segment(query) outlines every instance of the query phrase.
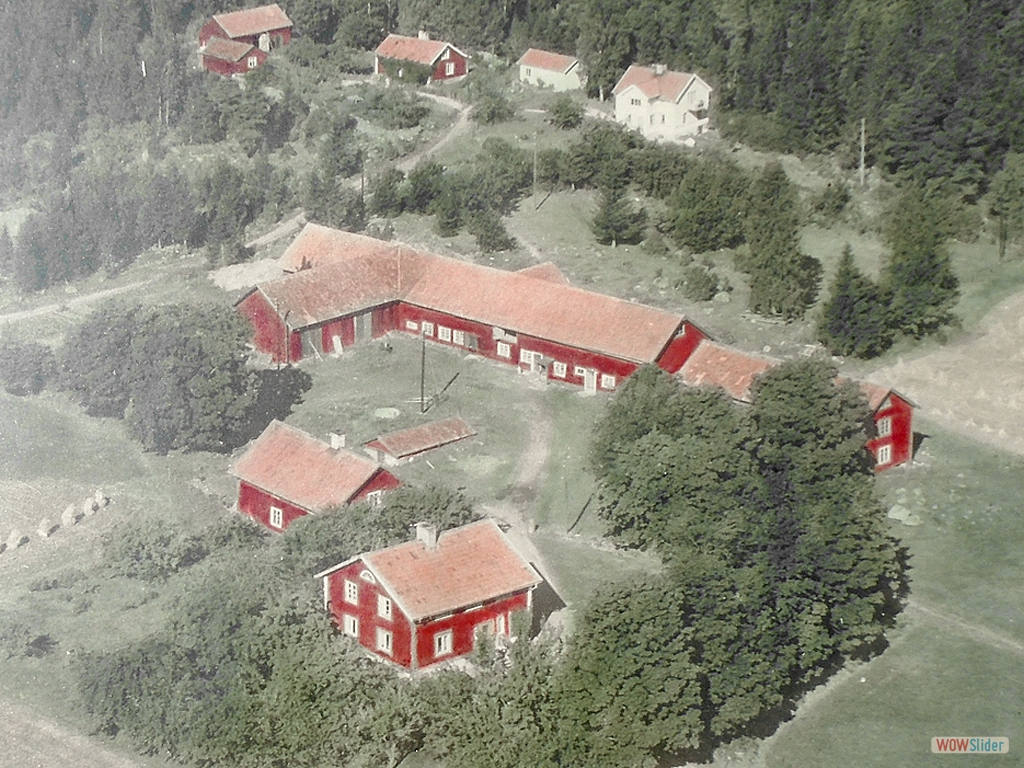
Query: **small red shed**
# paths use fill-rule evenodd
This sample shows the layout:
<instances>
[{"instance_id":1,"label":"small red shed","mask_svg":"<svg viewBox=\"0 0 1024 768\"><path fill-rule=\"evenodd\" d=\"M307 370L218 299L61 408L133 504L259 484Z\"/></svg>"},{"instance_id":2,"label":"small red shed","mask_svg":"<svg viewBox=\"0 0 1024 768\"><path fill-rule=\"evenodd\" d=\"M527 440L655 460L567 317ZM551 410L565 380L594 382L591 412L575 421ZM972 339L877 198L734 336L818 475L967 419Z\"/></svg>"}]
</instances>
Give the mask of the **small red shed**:
<instances>
[{"instance_id":1,"label":"small red shed","mask_svg":"<svg viewBox=\"0 0 1024 768\"><path fill-rule=\"evenodd\" d=\"M215 15L199 31L199 45L204 47L211 38L217 37L238 42L245 42L257 47L266 52L289 43L291 38L292 22L277 3Z\"/></svg>"},{"instance_id":2,"label":"small red shed","mask_svg":"<svg viewBox=\"0 0 1024 768\"><path fill-rule=\"evenodd\" d=\"M238 509L273 531L283 531L296 518L325 511L362 500L377 501L385 492L401 485L400 481L376 463L351 451L322 442L296 428L275 419L231 467L229 472L239 480Z\"/></svg>"},{"instance_id":3,"label":"small red shed","mask_svg":"<svg viewBox=\"0 0 1024 768\"><path fill-rule=\"evenodd\" d=\"M464 76L468 73L468 62L471 57L448 42L431 40L427 33L421 31L417 37L392 34L388 35L375 50L374 70L376 74L389 76L401 79L412 77L412 71L407 71L402 64L409 63L429 71L427 82L441 81Z\"/></svg>"},{"instance_id":4,"label":"small red shed","mask_svg":"<svg viewBox=\"0 0 1024 768\"><path fill-rule=\"evenodd\" d=\"M354 639L376 656L409 669L421 669L471 653L482 634L503 638L511 636L513 614L532 611L532 591L543 581L539 574L511 545L493 520L486 519L439 534L431 525L418 523L416 540L346 560L316 575L323 583L324 605L343 634Z\"/></svg>"},{"instance_id":5,"label":"small red shed","mask_svg":"<svg viewBox=\"0 0 1024 768\"><path fill-rule=\"evenodd\" d=\"M874 433L868 440L867 447L875 458L875 471L880 472L905 463L913 459L913 410L915 406L909 399L892 389L861 381L859 387L866 397L872 414Z\"/></svg>"},{"instance_id":6,"label":"small red shed","mask_svg":"<svg viewBox=\"0 0 1024 768\"><path fill-rule=\"evenodd\" d=\"M260 66L267 59L267 53L248 43L229 40L218 37L212 37L200 50L201 66L205 70L225 76L230 76L236 74L243 74Z\"/></svg>"},{"instance_id":7,"label":"small red shed","mask_svg":"<svg viewBox=\"0 0 1024 768\"><path fill-rule=\"evenodd\" d=\"M476 431L459 416L381 435L368 443L363 447L372 457L388 466L410 461L424 453L477 435Z\"/></svg>"}]
</instances>

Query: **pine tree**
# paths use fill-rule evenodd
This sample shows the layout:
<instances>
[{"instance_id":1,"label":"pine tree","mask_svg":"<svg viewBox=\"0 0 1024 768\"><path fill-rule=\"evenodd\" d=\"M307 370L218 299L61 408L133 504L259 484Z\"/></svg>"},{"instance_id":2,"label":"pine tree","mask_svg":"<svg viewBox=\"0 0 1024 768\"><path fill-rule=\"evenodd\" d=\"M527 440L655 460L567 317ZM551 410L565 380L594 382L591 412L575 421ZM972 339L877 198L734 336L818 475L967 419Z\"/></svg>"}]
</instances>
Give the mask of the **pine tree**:
<instances>
[{"instance_id":1,"label":"pine tree","mask_svg":"<svg viewBox=\"0 0 1024 768\"><path fill-rule=\"evenodd\" d=\"M852 248L848 244L844 247L836 275L832 285L830 299L824 304L822 316L818 325L818 339L834 354L870 358L882 353L891 345L891 333L887 324L888 307L886 299L879 287L855 267Z\"/></svg>"},{"instance_id":2,"label":"pine tree","mask_svg":"<svg viewBox=\"0 0 1024 768\"><path fill-rule=\"evenodd\" d=\"M1005 159L1003 168L993 176L989 194L989 211L997 220L999 256L1000 261L1004 261L1008 243L1013 240L1024 226L1024 153L1008 153Z\"/></svg>"},{"instance_id":3,"label":"pine tree","mask_svg":"<svg viewBox=\"0 0 1024 768\"><path fill-rule=\"evenodd\" d=\"M642 210L634 210L627 199L624 189L604 188L601 192L601 197L598 210L592 223L591 228L598 242L615 246L619 243L632 244L638 243L642 240L646 223L646 213Z\"/></svg>"}]
</instances>

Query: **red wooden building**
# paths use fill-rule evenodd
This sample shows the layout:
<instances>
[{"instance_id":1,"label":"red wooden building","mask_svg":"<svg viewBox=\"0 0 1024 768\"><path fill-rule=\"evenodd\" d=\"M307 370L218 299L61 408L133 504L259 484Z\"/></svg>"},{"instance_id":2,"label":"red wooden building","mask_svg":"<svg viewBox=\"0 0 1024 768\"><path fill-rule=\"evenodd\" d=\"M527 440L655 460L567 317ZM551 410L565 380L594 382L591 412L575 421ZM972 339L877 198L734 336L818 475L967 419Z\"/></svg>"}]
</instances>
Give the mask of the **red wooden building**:
<instances>
[{"instance_id":1,"label":"red wooden building","mask_svg":"<svg viewBox=\"0 0 1024 768\"><path fill-rule=\"evenodd\" d=\"M410 461L424 453L477 435L476 431L460 417L459 416L381 435L364 445L364 450L379 462L391 466Z\"/></svg>"},{"instance_id":2,"label":"red wooden building","mask_svg":"<svg viewBox=\"0 0 1024 768\"><path fill-rule=\"evenodd\" d=\"M880 472L911 460L913 456L913 428L912 424L914 404L904 396L892 389L861 381L860 387L867 399L872 413L874 432L866 446L875 458L876 471Z\"/></svg>"},{"instance_id":3,"label":"red wooden building","mask_svg":"<svg viewBox=\"0 0 1024 768\"><path fill-rule=\"evenodd\" d=\"M366 243L369 238L354 236L352 250L346 246L347 234L309 223L281 258L284 265L318 265L256 287L240 300L236 309L253 323L255 347L280 363L294 363L305 357L323 357L396 330L518 367L521 371L584 387L584 391L613 390L642 364L655 363L671 373L677 371L705 336L697 327L674 313L572 287L553 265L539 265L515 273L420 252L401 245Z\"/></svg>"},{"instance_id":4,"label":"red wooden building","mask_svg":"<svg viewBox=\"0 0 1024 768\"><path fill-rule=\"evenodd\" d=\"M417 69L424 68L430 72L427 82L441 81L464 76L468 73L468 62L471 57L448 42L431 40L427 33L421 31L417 37L391 34L386 37L375 50L374 72L379 75L386 75L400 79L412 76L412 71L405 68L404 63L415 64Z\"/></svg>"},{"instance_id":5,"label":"red wooden building","mask_svg":"<svg viewBox=\"0 0 1024 768\"><path fill-rule=\"evenodd\" d=\"M418 524L416 540L388 548L363 554L316 574L323 582L324 605L343 634L352 637L374 655L409 669L420 669L470 653L482 634L504 637L511 635L513 614L532 611L532 591L543 581L534 568L514 550L496 524L487 519L437 534L432 525Z\"/></svg>"},{"instance_id":6,"label":"red wooden building","mask_svg":"<svg viewBox=\"0 0 1024 768\"><path fill-rule=\"evenodd\" d=\"M228 470L239 480L238 509L273 531L284 531L295 518L324 512L351 503L363 500L375 501L385 492L401 485L400 481L373 461L340 447L336 448L275 419Z\"/></svg>"},{"instance_id":7,"label":"red wooden building","mask_svg":"<svg viewBox=\"0 0 1024 768\"><path fill-rule=\"evenodd\" d=\"M267 53L278 47L290 43L292 23L277 3L263 6L215 15L199 31L200 59L202 68L223 75L240 74L256 68L265 61Z\"/></svg>"},{"instance_id":8,"label":"red wooden building","mask_svg":"<svg viewBox=\"0 0 1024 768\"><path fill-rule=\"evenodd\" d=\"M243 74L260 66L267 59L267 53L246 42L239 42L213 36L200 50L201 66L205 70L225 76L230 76L236 74Z\"/></svg>"}]
</instances>

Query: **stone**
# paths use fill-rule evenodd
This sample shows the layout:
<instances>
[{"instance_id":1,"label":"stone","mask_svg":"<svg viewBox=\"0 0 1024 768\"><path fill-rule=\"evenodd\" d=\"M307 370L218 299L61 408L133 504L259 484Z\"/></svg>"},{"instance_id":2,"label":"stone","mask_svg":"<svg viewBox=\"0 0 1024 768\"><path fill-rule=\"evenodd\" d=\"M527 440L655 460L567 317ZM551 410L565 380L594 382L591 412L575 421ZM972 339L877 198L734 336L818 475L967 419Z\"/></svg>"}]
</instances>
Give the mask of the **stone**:
<instances>
[{"instance_id":1,"label":"stone","mask_svg":"<svg viewBox=\"0 0 1024 768\"><path fill-rule=\"evenodd\" d=\"M81 510L84 516L89 517L93 515L98 510L98 506L96 506L92 498L88 498L83 502Z\"/></svg>"},{"instance_id":2,"label":"stone","mask_svg":"<svg viewBox=\"0 0 1024 768\"><path fill-rule=\"evenodd\" d=\"M730 302L731 298L729 293L725 291L720 291L714 295L712 300L717 303L725 304Z\"/></svg>"},{"instance_id":3,"label":"stone","mask_svg":"<svg viewBox=\"0 0 1024 768\"><path fill-rule=\"evenodd\" d=\"M6 542L7 549L15 549L28 542L28 538L18 529L13 529L10 534Z\"/></svg>"},{"instance_id":4,"label":"stone","mask_svg":"<svg viewBox=\"0 0 1024 768\"><path fill-rule=\"evenodd\" d=\"M40 522L37 531L38 535L43 538L48 538L59 526L48 518L44 517Z\"/></svg>"},{"instance_id":5,"label":"stone","mask_svg":"<svg viewBox=\"0 0 1024 768\"><path fill-rule=\"evenodd\" d=\"M909 509L901 505L897 504L891 507L888 512L888 518L903 522L912 514Z\"/></svg>"},{"instance_id":6,"label":"stone","mask_svg":"<svg viewBox=\"0 0 1024 768\"><path fill-rule=\"evenodd\" d=\"M94 495L94 501L96 505L101 508L106 506L110 503L110 499L104 495L101 490L97 489Z\"/></svg>"},{"instance_id":7,"label":"stone","mask_svg":"<svg viewBox=\"0 0 1024 768\"><path fill-rule=\"evenodd\" d=\"M65 509L61 516L61 525L66 528L73 526L78 522L79 516L75 505L71 504Z\"/></svg>"}]
</instances>

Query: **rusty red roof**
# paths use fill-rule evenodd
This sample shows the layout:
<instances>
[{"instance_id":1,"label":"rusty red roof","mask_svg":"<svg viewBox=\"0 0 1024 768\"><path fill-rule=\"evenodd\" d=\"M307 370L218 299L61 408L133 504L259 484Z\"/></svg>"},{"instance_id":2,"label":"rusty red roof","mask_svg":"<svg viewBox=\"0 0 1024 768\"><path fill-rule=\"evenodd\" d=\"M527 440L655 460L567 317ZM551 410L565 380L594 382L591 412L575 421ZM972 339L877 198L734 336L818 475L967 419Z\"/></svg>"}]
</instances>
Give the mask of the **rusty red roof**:
<instances>
[{"instance_id":1,"label":"rusty red roof","mask_svg":"<svg viewBox=\"0 0 1024 768\"><path fill-rule=\"evenodd\" d=\"M307 223L299 234L277 261L285 272L296 272L306 269L320 266L330 261L364 255L385 255L395 250L395 244L372 237L311 223Z\"/></svg>"},{"instance_id":2,"label":"rusty red roof","mask_svg":"<svg viewBox=\"0 0 1024 768\"><path fill-rule=\"evenodd\" d=\"M527 275L534 278L562 284L569 284L568 280L555 264L551 262L545 262L540 264L535 265L518 270L518 274Z\"/></svg>"},{"instance_id":3,"label":"rusty red roof","mask_svg":"<svg viewBox=\"0 0 1024 768\"><path fill-rule=\"evenodd\" d=\"M442 41L393 34L389 34L379 45L375 51L378 56L385 58L396 59L428 65L434 64L442 54L446 48L450 47L464 58L470 58L468 55L449 43Z\"/></svg>"},{"instance_id":4,"label":"rusty red roof","mask_svg":"<svg viewBox=\"0 0 1024 768\"><path fill-rule=\"evenodd\" d=\"M208 57L229 62L238 62L254 49L254 46L248 43L231 40L219 37L211 37L200 50L201 54Z\"/></svg>"},{"instance_id":5,"label":"rusty red roof","mask_svg":"<svg viewBox=\"0 0 1024 768\"><path fill-rule=\"evenodd\" d=\"M233 476L270 494L310 512L320 512L348 503L381 469L376 463L345 449L333 449L327 444L296 428L274 419L229 470Z\"/></svg>"},{"instance_id":6,"label":"rusty red roof","mask_svg":"<svg viewBox=\"0 0 1024 768\"><path fill-rule=\"evenodd\" d=\"M511 545L493 520L486 519L441 533L433 550L418 540L362 555L318 574L322 577L357 560L362 560L396 602L407 617L413 621L421 621L534 588L543 581L538 573Z\"/></svg>"},{"instance_id":7,"label":"rusty red roof","mask_svg":"<svg viewBox=\"0 0 1024 768\"><path fill-rule=\"evenodd\" d=\"M688 386L709 386L722 388L734 399L745 402L752 402L751 388L755 378L766 370L779 364L777 360L755 356L703 339L677 374Z\"/></svg>"},{"instance_id":8,"label":"rusty red roof","mask_svg":"<svg viewBox=\"0 0 1024 768\"><path fill-rule=\"evenodd\" d=\"M464 439L477 434L475 430L459 417L452 418L382 435L367 445L383 450L395 458L405 458Z\"/></svg>"},{"instance_id":9,"label":"rusty red roof","mask_svg":"<svg viewBox=\"0 0 1024 768\"><path fill-rule=\"evenodd\" d=\"M647 98L676 102L683 95L690 83L697 79L697 75L667 70L662 74L658 74L655 69L633 64L626 71L613 88L612 93L617 95L634 85L642 91Z\"/></svg>"},{"instance_id":10,"label":"rusty red roof","mask_svg":"<svg viewBox=\"0 0 1024 768\"><path fill-rule=\"evenodd\" d=\"M873 412L876 411L883 405L890 395L894 395L912 407L916 407L914 403L904 395L890 387L881 386L868 382L860 381L858 385L861 391L868 399L869 406Z\"/></svg>"},{"instance_id":11,"label":"rusty red roof","mask_svg":"<svg viewBox=\"0 0 1024 768\"><path fill-rule=\"evenodd\" d=\"M291 21L277 3L263 6L220 14L216 14L212 17L231 38L260 34L293 26Z\"/></svg>"},{"instance_id":12,"label":"rusty red roof","mask_svg":"<svg viewBox=\"0 0 1024 768\"><path fill-rule=\"evenodd\" d=\"M517 64L566 74L571 68L579 63L578 59L574 57L538 49L530 48L522 55Z\"/></svg>"}]
</instances>

